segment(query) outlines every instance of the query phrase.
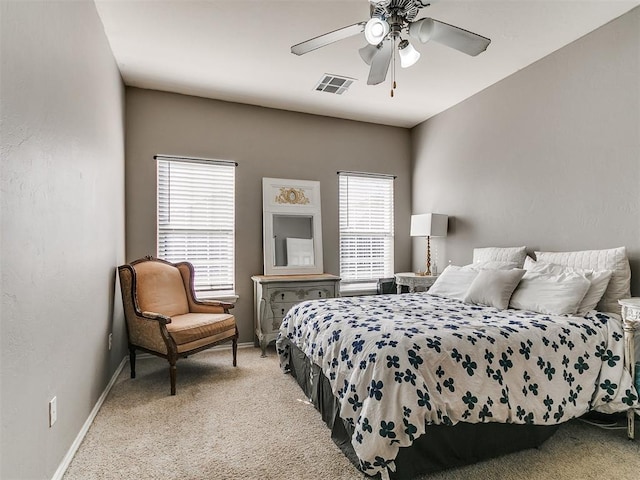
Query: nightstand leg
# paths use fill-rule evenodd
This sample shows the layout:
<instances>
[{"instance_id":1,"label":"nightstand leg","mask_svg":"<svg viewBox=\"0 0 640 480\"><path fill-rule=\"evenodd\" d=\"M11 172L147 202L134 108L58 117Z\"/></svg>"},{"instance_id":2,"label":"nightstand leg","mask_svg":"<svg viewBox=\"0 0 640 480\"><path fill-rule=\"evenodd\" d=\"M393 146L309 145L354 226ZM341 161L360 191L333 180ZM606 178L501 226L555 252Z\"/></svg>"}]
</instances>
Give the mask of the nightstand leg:
<instances>
[{"instance_id":1,"label":"nightstand leg","mask_svg":"<svg viewBox=\"0 0 640 480\"><path fill-rule=\"evenodd\" d=\"M631 377L632 384L636 387L636 390L640 390L640 385L636 383L635 368L636 355L634 338L635 332L640 324L640 298L628 298L617 300L621 307L621 314L623 322L624 344L624 365ZM633 403L627 413L627 430L628 438L633 440L635 436L634 432L635 410Z\"/></svg>"},{"instance_id":2,"label":"nightstand leg","mask_svg":"<svg viewBox=\"0 0 640 480\"><path fill-rule=\"evenodd\" d=\"M625 345L624 360L625 366L630 374L633 383L635 379L635 347L634 343L635 325L624 322L623 329ZM635 409L631 408L627 412L627 433L629 439L633 440L635 436L634 431Z\"/></svg>"}]
</instances>

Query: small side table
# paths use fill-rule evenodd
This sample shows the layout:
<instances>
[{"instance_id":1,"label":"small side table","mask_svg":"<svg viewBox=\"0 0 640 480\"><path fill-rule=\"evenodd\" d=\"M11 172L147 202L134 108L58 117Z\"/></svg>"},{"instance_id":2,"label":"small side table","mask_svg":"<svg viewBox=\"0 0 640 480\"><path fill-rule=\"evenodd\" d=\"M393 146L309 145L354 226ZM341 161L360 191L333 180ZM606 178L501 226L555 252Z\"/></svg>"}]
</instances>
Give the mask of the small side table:
<instances>
[{"instance_id":1,"label":"small side table","mask_svg":"<svg viewBox=\"0 0 640 480\"><path fill-rule=\"evenodd\" d=\"M339 296L339 287L340 277L329 274L300 274L296 275L256 275L251 277L254 283L254 321L255 333L262 351L262 357L266 357L266 348L269 343L277 339L280 327L284 317L291 307L303 301L315 299L333 298Z\"/></svg>"},{"instance_id":2,"label":"small side table","mask_svg":"<svg viewBox=\"0 0 640 480\"><path fill-rule=\"evenodd\" d=\"M401 293L402 286L408 286L410 292L412 293L416 291L416 287L421 287L427 290L431 287L437 278L437 276L423 276L416 274L412 272L405 272L401 273L395 273L395 279L397 286L397 293Z\"/></svg>"},{"instance_id":3,"label":"small side table","mask_svg":"<svg viewBox=\"0 0 640 480\"><path fill-rule=\"evenodd\" d=\"M635 385L635 348L634 335L636 330L640 325L640 297L634 298L622 299L617 302L622 306L621 311L623 322L625 348L624 355L624 364L631 376L632 380ZM629 439L634 439L634 425L635 409L631 408L627 411L627 433Z\"/></svg>"}]
</instances>

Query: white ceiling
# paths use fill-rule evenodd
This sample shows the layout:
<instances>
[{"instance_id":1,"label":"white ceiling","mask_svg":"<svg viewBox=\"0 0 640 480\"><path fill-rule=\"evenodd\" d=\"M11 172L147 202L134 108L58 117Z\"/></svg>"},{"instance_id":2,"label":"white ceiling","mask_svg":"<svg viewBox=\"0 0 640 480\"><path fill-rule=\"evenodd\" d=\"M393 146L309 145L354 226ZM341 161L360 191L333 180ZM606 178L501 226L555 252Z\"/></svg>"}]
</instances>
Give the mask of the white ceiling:
<instances>
[{"instance_id":1,"label":"white ceiling","mask_svg":"<svg viewBox=\"0 0 640 480\"><path fill-rule=\"evenodd\" d=\"M439 44L412 42L422 55L418 63L408 69L396 68L397 91L391 99L389 80L377 86L367 86L368 66L359 58L358 49L366 44L364 35L348 38L302 56L291 55L290 47L307 39L369 18L369 0L254 0L200 1L178 0L95 0L106 33L126 85L302 112L404 127L411 127L452 106L619 16L640 4L640 0L553 1L533 0L437 0L429 7L421 10L417 18L428 16L491 38L489 49L474 58ZM314 87L326 72L358 79L347 93L338 95L315 91Z\"/></svg>"}]
</instances>

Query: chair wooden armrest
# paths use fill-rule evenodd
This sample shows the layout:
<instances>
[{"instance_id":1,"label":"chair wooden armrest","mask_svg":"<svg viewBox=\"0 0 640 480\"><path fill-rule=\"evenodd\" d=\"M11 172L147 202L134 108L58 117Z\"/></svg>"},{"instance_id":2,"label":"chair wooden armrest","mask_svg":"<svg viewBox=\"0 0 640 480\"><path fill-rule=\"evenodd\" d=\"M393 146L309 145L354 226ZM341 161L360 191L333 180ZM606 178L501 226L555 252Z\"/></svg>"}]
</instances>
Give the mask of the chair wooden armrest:
<instances>
[{"instance_id":1,"label":"chair wooden armrest","mask_svg":"<svg viewBox=\"0 0 640 480\"><path fill-rule=\"evenodd\" d=\"M144 311L139 315L143 318L150 320L154 320L164 325L171 323L171 318L158 313L146 311Z\"/></svg>"},{"instance_id":2,"label":"chair wooden armrest","mask_svg":"<svg viewBox=\"0 0 640 480\"><path fill-rule=\"evenodd\" d=\"M229 313L228 310L234 308L235 304L220 301L212 300L195 300L194 302L195 304L205 306L220 307L224 309L225 313Z\"/></svg>"}]
</instances>

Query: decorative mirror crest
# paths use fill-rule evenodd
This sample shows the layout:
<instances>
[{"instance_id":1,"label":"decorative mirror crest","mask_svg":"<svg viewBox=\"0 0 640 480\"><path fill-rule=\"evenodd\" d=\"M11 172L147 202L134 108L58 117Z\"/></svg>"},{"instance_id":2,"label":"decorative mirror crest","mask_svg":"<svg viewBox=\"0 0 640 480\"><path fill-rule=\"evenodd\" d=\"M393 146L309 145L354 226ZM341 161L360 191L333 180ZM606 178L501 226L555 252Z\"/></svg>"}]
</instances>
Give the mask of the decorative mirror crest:
<instances>
[{"instance_id":1,"label":"decorative mirror crest","mask_svg":"<svg viewBox=\"0 0 640 480\"><path fill-rule=\"evenodd\" d=\"M298 188L292 188L280 187L280 191L275 199L276 203L281 204L296 204L305 205L310 203L310 201L305 194L304 189Z\"/></svg>"}]
</instances>

